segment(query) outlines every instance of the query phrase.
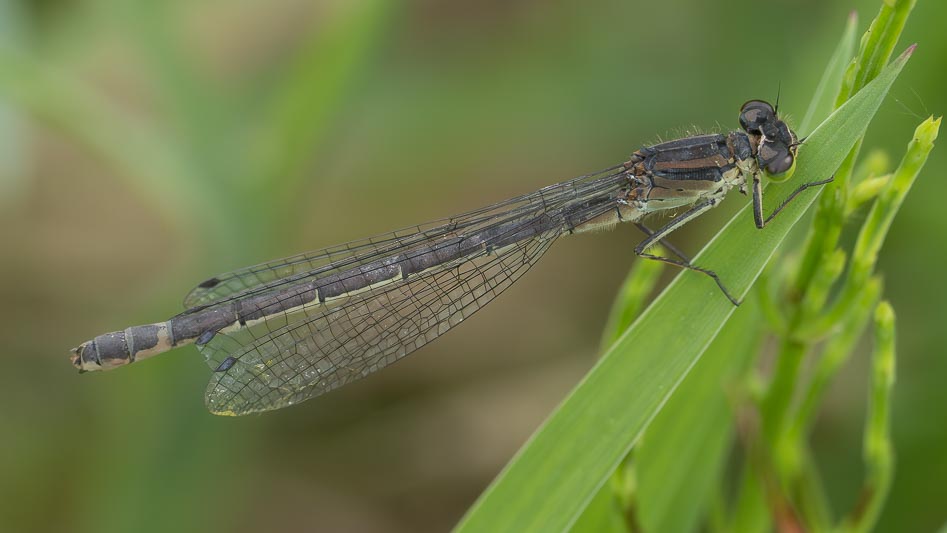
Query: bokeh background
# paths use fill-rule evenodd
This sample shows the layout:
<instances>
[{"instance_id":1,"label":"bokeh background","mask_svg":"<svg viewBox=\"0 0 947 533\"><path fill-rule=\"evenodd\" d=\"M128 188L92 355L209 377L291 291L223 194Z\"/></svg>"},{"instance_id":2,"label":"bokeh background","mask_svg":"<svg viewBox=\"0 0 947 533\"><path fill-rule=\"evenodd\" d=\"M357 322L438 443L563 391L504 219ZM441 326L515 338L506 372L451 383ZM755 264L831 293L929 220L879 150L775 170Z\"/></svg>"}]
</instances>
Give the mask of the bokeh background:
<instances>
[{"instance_id":1,"label":"bokeh background","mask_svg":"<svg viewBox=\"0 0 947 533\"><path fill-rule=\"evenodd\" d=\"M799 119L851 10L859 12L861 33L878 9L879 0L580 1L388 2L383 0L251 1L0 0L0 488L0 530L9 531L247 531L300 529L334 531L441 531L451 527L533 430L593 363L612 296L633 260L634 228L562 240L530 274L467 324L379 375L293 409L232 420L207 414L201 397L210 372L193 346L107 375L76 375L66 359L69 348L99 333L172 316L189 287L215 273L460 212L624 160L635 148L695 125L706 130L735 128L738 106L749 98L773 98L781 85L781 108ZM947 356L945 345L947 155L937 147L895 223L879 265L899 318L899 370L894 409L897 473L881 531L930 531L947 522ZM918 121L947 108L947 2L920 0L898 49L917 41L920 46L873 124L866 146L885 149L897 160ZM832 502L847 509L861 480L860 441L866 394L867 342L835 383L813 437ZM675 235L676 244L695 252L743 200L728 205Z\"/></svg>"}]
</instances>

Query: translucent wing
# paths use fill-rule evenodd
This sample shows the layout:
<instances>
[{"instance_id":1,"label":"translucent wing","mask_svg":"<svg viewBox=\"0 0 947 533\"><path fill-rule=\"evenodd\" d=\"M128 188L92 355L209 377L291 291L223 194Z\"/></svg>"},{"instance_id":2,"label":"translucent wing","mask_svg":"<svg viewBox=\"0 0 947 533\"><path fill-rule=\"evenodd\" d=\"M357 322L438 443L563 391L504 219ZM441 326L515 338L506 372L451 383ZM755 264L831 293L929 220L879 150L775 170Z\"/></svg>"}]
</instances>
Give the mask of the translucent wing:
<instances>
[{"instance_id":1,"label":"translucent wing","mask_svg":"<svg viewBox=\"0 0 947 533\"><path fill-rule=\"evenodd\" d=\"M534 264L561 233L556 227L492 252L487 252L425 271L414 278L352 297L337 305L320 306L306 311L304 315L252 340L221 334L202 349L217 369L207 387L206 402L209 411L219 414L239 415L276 409L297 403L337 388L383 368L426 344L464 320L508 287ZM254 335L249 328L243 334Z\"/></svg>"},{"instance_id":2,"label":"translucent wing","mask_svg":"<svg viewBox=\"0 0 947 533\"><path fill-rule=\"evenodd\" d=\"M294 282L306 278L330 275L426 242L430 242L453 233L460 233L480 226L496 217L499 212L510 218L552 208L574 199L587 191L610 186L621 181L623 166L619 165L597 172L582 176L458 216L410 227L369 238L260 264L215 276L203 282L189 292L184 301L185 309L198 308L232 300L252 293L271 290L286 282Z\"/></svg>"}]
</instances>

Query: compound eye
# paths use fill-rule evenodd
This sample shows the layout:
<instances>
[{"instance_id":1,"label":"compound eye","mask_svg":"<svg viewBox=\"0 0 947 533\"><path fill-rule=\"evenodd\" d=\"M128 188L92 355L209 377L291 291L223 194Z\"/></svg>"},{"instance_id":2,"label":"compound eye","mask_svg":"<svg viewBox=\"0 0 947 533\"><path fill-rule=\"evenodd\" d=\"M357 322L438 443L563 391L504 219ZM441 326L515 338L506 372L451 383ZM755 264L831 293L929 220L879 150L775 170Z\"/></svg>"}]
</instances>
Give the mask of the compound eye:
<instances>
[{"instance_id":1,"label":"compound eye","mask_svg":"<svg viewBox=\"0 0 947 533\"><path fill-rule=\"evenodd\" d=\"M751 100L742 105L739 119L742 128L749 133L759 134L762 125L775 120L775 109L768 103L761 100Z\"/></svg>"},{"instance_id":2,"label":"compound eye","mask_svg":"<svg viewBox=\"0 0 947 533\"><path fill-rule=\"evenodd\" d=\"M788 179L794 171L795 161L793 154L789 153L785 153L767 164L764 168L764 170L768 178L774 181L782 181Z\"/></svg>"},{"instance_id":3,"label":"compound eye","mask_svg":"<svg viewBox=\"0 0 947 533\"><path fill-rule=\"evenodd\" d=\"M761 100L749 100L741 106L741 113L755 110L770 115L775 115L775 111L772 105L765 101Z\"/></svg>"}]
</instances>

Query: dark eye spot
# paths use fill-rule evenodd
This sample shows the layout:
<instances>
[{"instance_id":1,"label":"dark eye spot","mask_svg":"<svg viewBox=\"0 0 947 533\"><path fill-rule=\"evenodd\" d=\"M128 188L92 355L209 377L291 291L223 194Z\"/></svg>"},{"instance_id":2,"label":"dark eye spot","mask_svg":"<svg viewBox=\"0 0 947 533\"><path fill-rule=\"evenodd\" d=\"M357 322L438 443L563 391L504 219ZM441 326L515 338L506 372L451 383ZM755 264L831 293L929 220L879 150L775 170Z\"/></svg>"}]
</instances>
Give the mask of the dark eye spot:
<instances>
[{"instance_id":1,"label":"dark eye spot","mask_svg":"<svg viewBox=\"0 0 947 533\"><path fill-rule=\"evenodd\" d=\"M783 174L792 168L794 159L793 154L787 154L767 164L766 169L768 173L775 175Z\"/></svg>"},{"instance_id":2,"label":"dark eye spot","mask_svg":"<svg viewBox=\"0 0 947 533\"><path fill-rule=\"evenodd\" d=\"M749 133L758 134L762 126L767 123L775 121L775 111L769 103L759 100L752 100L747 102L741 107L741 111L739 119L742 128Z\"/></svg>"}]
</instances>

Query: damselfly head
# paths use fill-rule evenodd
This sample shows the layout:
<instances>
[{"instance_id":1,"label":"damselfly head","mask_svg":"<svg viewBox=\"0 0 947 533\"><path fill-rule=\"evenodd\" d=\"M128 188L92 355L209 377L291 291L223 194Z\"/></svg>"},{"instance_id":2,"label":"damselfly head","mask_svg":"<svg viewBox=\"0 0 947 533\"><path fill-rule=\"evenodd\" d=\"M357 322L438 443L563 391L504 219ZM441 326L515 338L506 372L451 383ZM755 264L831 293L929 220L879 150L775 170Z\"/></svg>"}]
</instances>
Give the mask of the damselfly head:
<instances>
[{"instance_id":1,"label":"damselfly head","mask_svg":"<svg viewBox=\"0 0 947 533\"><path fill-rule=\"evenodd\" d=\"M751 100L742 105L739 119L742 128L757 141L756 156L760 168L770 180L781 181L789 178L794 171L796 150L799 144L794 133L785 122L779 119L775 108L767 102L760 100Z\"/></svg>"},{"instance_id":2,"label":"damselfly head","mask_svg":"<svg viewBox=\"0 0 947 533\"><path fill-rule=\"evenodd\" d=\"M768 178L774 181L783 181L791 177L795 168L795 158L799 143L795 134L783 121L776 118L771 131L764 136L757 154L759 164ZM768 124L766 129L770 129Z\"/></svg>"}]
</instances>

